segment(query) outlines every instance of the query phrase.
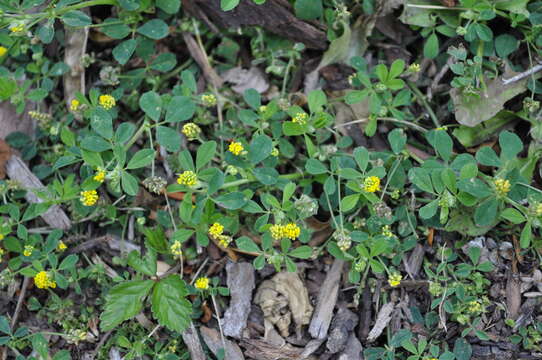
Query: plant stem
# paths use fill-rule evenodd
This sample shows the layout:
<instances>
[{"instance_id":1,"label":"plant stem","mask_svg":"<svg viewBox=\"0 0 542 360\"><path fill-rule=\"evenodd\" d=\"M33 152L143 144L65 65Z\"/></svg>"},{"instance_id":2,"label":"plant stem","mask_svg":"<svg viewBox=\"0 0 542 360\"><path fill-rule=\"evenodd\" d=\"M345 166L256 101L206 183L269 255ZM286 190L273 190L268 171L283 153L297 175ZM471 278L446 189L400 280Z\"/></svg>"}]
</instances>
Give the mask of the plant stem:
<instances>
[{"instance_id":1,"label":"plant stem","mask_svg":"<svg viewBox=\"0 0 542 360\"><path fill-rule=\"evenodd\" d=\"M409 81L408 80L408 85L411 90L426 109L426 110L431 118L436 128L442 127L436 115L432 109L427 102L424 95L422 94L415 84Z\"/></svg>"}]
</instances>

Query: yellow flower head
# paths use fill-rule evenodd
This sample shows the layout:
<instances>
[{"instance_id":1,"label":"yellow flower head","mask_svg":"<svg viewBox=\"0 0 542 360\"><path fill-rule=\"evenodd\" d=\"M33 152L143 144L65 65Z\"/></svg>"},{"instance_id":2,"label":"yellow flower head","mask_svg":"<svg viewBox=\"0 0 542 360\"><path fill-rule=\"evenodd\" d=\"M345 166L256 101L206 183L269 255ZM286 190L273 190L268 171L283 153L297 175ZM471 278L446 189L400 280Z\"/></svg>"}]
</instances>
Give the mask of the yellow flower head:
<instances>
[{"instance_id":1,"label":"yellow flower head","mask_svg":"<svg viewBox=\"0 0 542 360\"><path fill-rule=\"evenodd\" d=\"M0 234L0 241L4 239L5 236L2 234Z\"/></svg>"},{"instance_id":2,"label":"yellow flower head","mask_svg":"<svg viewBox=\"0 0 542 360\"><path fill-rule=\"evenodd\" d=\"M78 110L80 106L80 102L76 99L72 99L70 103L70 110L75 112L76 111Z\"/></svg>"},{"instance_id":3,"label":"yellow flower head","mask_svg":"<svg viewBox=\"0 0 542 360\"><path fill-rule=\"evenodd\" d=\"M199 277L195 282L195 287L198 289L203 290L207 290L209 287L209 282L210 282L209 278L205 277Z\"/></svg>"},{"instance_id":4,"label":"yellow flower head","mask_svg":"<svg viewBox=\"0 0 542 360\"><path fill-rule=\"evenodd\" d=\"M302 125L306 124L308 117L307 113L299 112L292 118L292 122Z\"/></svg>"},{"instance_id":5,"label":"yellow flower head","mask_svg":"<svg viewBox=\"0 0 542 360\"><path fill-rule=\"evenodd\" d=\"M292 240L295 240L300 234L300 228L294 223L289 223L283 227L283 230L284 236Z\"/></svg>"},{"instance_id":6,"label":"yellow flower head","mask_svg":"<svg viewBox=\"0 0 542 360\"><path fill-rule=\"evenodd\" d=\"M183 253L182 250L182 245L180 241L176 240L170 247L170 250L173 255L177 257L181 257Z\"/></svg>"},{"instance_id":7,"label":"yellow flower head","mask_svg":"<svg viewBox=\"0 0 542 360\"><path fill-rule=\"evenodd\" d=\"M269 229L270 232L273 239L278 240L284 237L284 227L280 225L276 224L273 224Z\"/></svg>"},{"instance_id":8,"label":"yellow flower head","mask_svg":"<svg viewBox=\"0 0 542 360\"><path fill-rule=\"evenodd\" d=\"M474 301L469 301L467 305L468 306L467 308L468 312L473 313L477 313L481 312L482 308L482 304L480 302L473 300Z\"/></svg>"},{"instance_id":9,"label":"yellow flower head","mask_svg":"<svg viewBox=\"0 0 542 360\"><path fill-rule=\"evenodd\" d=\"M37 287L41 289L56 288L56 282L50 278L49 274L45 271L40 271L42 272L37 273L34 278L34 282L36 286Z\"/></svg>"},{"instance_id":10,"label":"yellow flower head","mask_svg":"<svg viewBox=\"0 0 542 360\"><path fill-rule=\"evenodd\" d=\"M263 105L262 104L259 108L259 112L263 113L264 112L267 110L267 106Z\"/></svg>"},{"instance_id":11,"label":"yellow flower head","mask_svg":"<svg viewBox=\"0 0 542 360\"><path fill-rule=\"evenodd\" d=\"M233 155L237 156L241 154L241 153L244 149L243 145L239 142L231 142L229 145L228 149Z\"/></svg>"},{"instance_id":12,"label":"yellow flower head","mask_svg":"<svg viewBox=\"0 0 542 360\"><path fill-rule=\"evenodd\" d=\"M511 186L510 182L509 181L505 179L498 178L494 180L494 184L497 195L501 197L505 196L510 190Z\"/></svg>"},{"instance_id":13,"label":"yellow flower head","mask_svg":"<svg viewBox=\"0 0 542 360\"><path fill-rule=\"evenodd\" d=\"M99 104L104 108L107 110L111 109L112 108L116 105L116 102L114 98L110 95L106 95L108 94L104 95L101 95L99 98Z\"/></svg>"},{"instance_id":14,"label":"yellow flower head","mask_svg":"<svg viewBox=\"0 0 542 360\"><path fill-rule=\"evenodd\" d=\"M537 216L542 216L542 203L538 203L535 207L535 212Z\"/></svg>"},{"instance_id":15,"label":"yellow flower head","mask_svg":"<svg viewBox=\"0 0 542 360\"><path fill-rule=\"evenodd\" d=\"M393 287L400 285L402 279L402 275L398 273L393 273L389 275L388 280L389 285Z\"/></svg>"},{"instance_id":16,"label":"yellow flower head","mask_svg":"<svg viewBox=\"0 0 542 360\"><path fill-rule=\"evenodd\" d=\"M216 222L209 228L208 232L210 236L216 239L217 238L221 235L222 235L224 230L224 226L217 222Z\"/></svg>"},{"instance_id":17,"label":"yellow flower head","mask_svg":"<svg viewBox=\"0 0 542 360\"><path fill-rule=\"evenodd\" d=\"M101 183L105 180L106 175L106 171L102 168L98 168L97 171L94 176L93 179L94 180Z\"/></svg>"},{"instance_id":18,"label":"yellow flower head","mask_svg":"<svg viewBox=\"0 0 542 360\"><path fill-rule=\"evenodd\" d=\"M224 248L227 248L231 242L232 241L232 237L231 236L223 235L218 235L217 237L219 245Z\"/></svg>"},{"instance_id":19,"label":"yellow flower head","mask_svg":"<svg viewBox=\"0 0 542 360\"><path fill-rule=\"evenodd\" d=\"M381 232L383 236L388 237L392 237L396 236L394 234L391 230L389 225L384 225L382 228L382 232Z\"/></svg>"},{"instance_id":20,"label":"yellow flower head","mask_svg":"<svg viewBox=\"0 0 542 360\"><path fill-rule=\"evenodd\" d=\"M180 174L179 175L177 181L178 184L188 186L190 187L195 185L197 182L197 177L195 173L193 171L187 170Z\"/></svg>"},{"instance_id":21,"label":"yellow flower head","mask_svg":"<svg viewBox=\"0 0 542 360\"><path fill-rule=\"evenodd\" d=\"M57 250L62 252L63 251L67 249L67 245L61 240L60 240L57 246Z\"/></svg>"},{"instance_id":22,"label":"yellow flower head","mask_svg":"<svg viewBox=\"0 0 542 360\"><path fill-rule=\"evenodd\" d=\"M34 248L32 245L25 245L23 253L24 256L27 257L31 256L33 252Z\"/></svg>"},{"instance_id":23,"label":"yellow flower head","mask_svg":"<svg viewBox=\"0 0 542 360\"><path fill-rule=\"evenodd\" d=\"M8 51L7 48L6 48L2 46L0 46L0 57L3 57L7 52Z\"/></svg>"},{"instance_id":24,"label":"yellow flower head","mask_svg":"<svg viewBox=\"0 0 542 360\"><path fill-rule=\"evenodd\" d=\"M86 191L82 191L80 194L80 200L83 205L87 206L91 206L95 205L99 198L98 194L97 194L96 190L90 190Z\"/></svg>"},{"instance_id":25,"label":"yellow flower head","mask_svg":"<svg viewBox=\"0 0 542 360\"><path fill-rule=\"evenodd\" d=\"M194 123L186 123L183 127L181 132L185 135L188 140L193 140L198 138L201 131L200 127Z\"/></svg>"},{"instance_id":26,"label":"yellow flower head","mask_svg":"<svg viewBox=\"0 0 542 360\"><path fill-rule=\"evenodd\" d=\"M280 153L278 149L277 148L273 148L271 152L271 155L277 157L278 157Z\"/></svg>"},{"instance_id":27,"label":"yellow flower head","mask_svg":"<svg viewBox=\"0 0 542 360\"><path fill-rule=\"evenodd\" d=\"M23 31L24 29L24 24L20 23L18 24L14 24L10 25L9 30L13 33L18 33Z\"/></svg>"},{"instance_id":28,"label":"yellow flower head","mask_svg":"<svg viewBox=\"0 0 542 360\"><path fill-rule=\"evenodd\" d=\"M201 99L204 105L208 107L211 107L216 105L217 101L216 97L212 94L203 94L201 97Z\"/></svg>"},{"instance_id":29,"label":"yellow flower head","mask_svg":"<svg viewBox=\"0 0 542 360\"><path fill-rule=\"evenodd\" d=\"M365 178L363 185L363 190L370 193L373 193L380 190L380 178L379 178L375 176L372 176Z\"/></svg>"},{"instance_id":30,"label":"yellow flower head","mask_svg":"<svg viewBox=\"0 0 542 360\"><path fill-rule=\"evenodd\" d=\"M415 63L413 63L409 65L408 70L413 73L417 73L420 72L421 68L419 64Z\"/></svg>"},{"instance_id":31,"label":"yellow flower head","mask_svg":"<svg viewBox=\"0 0 542 360\"><path fill-rule=\"evenodd\" d=\"M0 263L2 261L1 257L5 254L5 250L2 248L0 248Z\"/></svg>"}]
</instances>

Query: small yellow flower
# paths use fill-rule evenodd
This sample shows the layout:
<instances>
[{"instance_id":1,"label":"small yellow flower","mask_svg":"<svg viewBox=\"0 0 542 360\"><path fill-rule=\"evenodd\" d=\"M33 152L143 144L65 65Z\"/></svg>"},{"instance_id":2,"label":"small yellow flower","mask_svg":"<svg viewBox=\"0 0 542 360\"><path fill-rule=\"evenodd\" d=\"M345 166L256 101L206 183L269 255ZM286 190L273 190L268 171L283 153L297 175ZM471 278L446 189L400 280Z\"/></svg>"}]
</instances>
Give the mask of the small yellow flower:
<instances>
[{"instance_id":1,"label":"small yellow flower","mask_svg":"<svg viewBox=\"0 0 542 360\"><path fill-rule=\"evenodd\" d=\"M271 155L277 157L278 157L280 153L278 149L277 148L273 148L271 152Z\"/></svg>"},{"instance_id":2,"label":"small yellow flower","mask_svg":"<svg viewBox=\"0 0 542 360\"><path fill-rule=\"evenodd\" d=\"M207 290L209 287L209 282L210 282L209 278L205 277L201 277L196 280L195 285L196 288L202 290Z\"/></svg>"},{"instance_id":3,"label":"small yellow flower","mask_svg":"<svg viewBox=\"0 0 542 360\"><path fill-rule=\"evenodd\" d=\"M182 245L180 241L177 240L171 245L170 250L173 255L177 257L181 257L183 253L182 250Z\"/></svg>"},{"instance_id":4,"label":"small yellow flower","mask_svg":"<svg viewBox=\"0 0 542 360\"><path fill-rule=\"evenodd\" d=\"M23 253L24 256L27 257L31 256L33 252L34 248L32 245L25 245Z\"/></svg>"},{"instance_id":5,"label":"small yellow flower","mask_svg":"<svg viewBox=\"0 0 542 360\"><path fill-rule=\"evenodd\" d=\"M388 237L393 237L395 236L391 230L389 225L384 225L381 232L383 236Z\"/></svg>"},{"instance_id":6,"label":"small yellow flower","mask_svg":"<svg viewBox=\"0 0 542 360\"><path fill-rule=\"evenodd\" d=\"M6 48L2 46L0 46L0 57L3 57L7 52L8 51L7 48Z\"/></svg>"},{"instance_id":7,"label":"small yellow flower","mask_svg":"<svg viewBox=\"0 0 542 360\"><path fill-rule=\"evenodd\" d=\"M106 175L106 171L104 169L100 168L98 168L97 171L94 176L93 179L94 180L101 183L105 180Z\"/></svg>"},{"instance_id":8,"label":"small yellow flower","mask_svg":"<svg viewBox=\"0 0 542 360\"><path fill-rule=\"evenodd\" d=\"M419 64L415 63L409 65L408 70L413 73L417 73L420 72L421 68Z\"/></svg>"},{"instance_id":9,"label":"small yellow flower","mask_svg":"<svg viewBox=\"0 0 542 360\"><path fill-rule=\"evenodd\" d=\"M210 236L216 239L217 238L221 235L222 235L224 230L224 226L217 222L216 222L209 228L208 232Z\"/></svg>"},{"instance_id":10,"label":"small yellow flower","mask_svg":"<svg viewBox=\"0 0 542 360\"><path fill-rule=\"evenodd\" d=\"M505 179L498 178L494 180L494 184L496 192L498 196L503 197L510 191L511 185L509 181Z\"/></svg>"},{"instance_id":11,"label":"small yellow flower","mask_svg":"<svg viewBox=\"0 0 542 360\"><path fill-rule=\"evenodd\" d=\"M467 307L468 312L473 313L477 313L481 312L482 308L482 305L477 301L473 300L468 302Z\"/></svg>"},{"instance_id":12,"label":"small yellow flower","mask_svg":"<svg viewBox=\"0 0 542 360\"><path fill-rule=\"evenodd\" d=\"M365 179L364 182L363 186L363 190L370 193L373 193L380 190L380 178L379 178L375 176L370 176Z\"/></svg>"},{"instance_id":13,"label":"small yellow flower","mask_svg":"<svg viewBox=\"0 0 542 360\"><path fill-rule=\"evenodd\" d=\"M60 240L57 246L57 250L62 252L63 251L67 249L67 245L61 240Z\"/></svg>"},{"instance_id":14,"label":"small yellow flower","mask_svg":"<svg viewBox=\"0 0 542 360\"><path fill-rule=\"evenodd\" d=\"M241 154L241 153L244 149L243 145L239 142L231 142L229 145L228 149L233 155L237 156Z\"/></svg>"},{"instance_id":15,"label":"small yellow flower","mask_svg":"<svg viewBox=\"0 0 542 360\"><path fill-rule=\"evenodd\" d=\"M270 232L273 239L278 240L284 237L284 227L280 225L276 224L273 224L269 229Z\"/></svg>"},{"instance_id":16,"label":"small yellow flower","mask_svg":"<svg viewBox=\"0 0 542 360\"><path fill-rule=\"evenodd\" d=\"M40 271L42 272L37 273L34 278L34 282L36 286L37 287L41 289L56 288L56 282L50 278L49 274L45 271Z\"/></svg>"},{"instance_id":17,"label":"small yellow flower","mask_svg":"<svg viewBox=\"0 0 542 360\"><path fill-rule=\"evenodd\" d=\"M5 250L2 248L0 248L0 263L2 261L1 257L5 254Z\"/></svg>"},{"instance_id":18,"label":"small yellow flower","mask_svg":"<svg viewBox=\"0 0 542 360\"><path fill-rule=\"evenodd\" d=\"M201 130L199 126L193 123L188 123L184 125L182 129L182 133L185 135L188 140L193 140L198 138L200 133L201 133Z\"/></svg>"},{"instance_id":19,"label":"small yellow flower","mask_svg":"<svg viewBox=\"0 0 542 360\"><path fill-rule=\"evenodd\" d=\"M535 206L535 212L537 216L542 216L542 203L540 203ZM1 237L0 239L1 241Z\"/></svg>"},{"instance_id":20,"label":"small yellow flower","mask_svg":"<svg viewBox=\"0 0 542 360\"><path fill-rule=\"evenodd\" d=\"M305 113L299 112L292 118L292 122L302 125L306 124L308 117L309 116Z\"/></svg>"},{"instance_id":21,"label":"small yellow flower","mask_svg":"<svg viewBox=\"0 0 542 360\"><path fill-rule=\"evenodd\" d=\"M177 181L178 184L188 186L190 187L193 186L197 183L197 178L196 174L192 171L186 170L188 171L185 171L181 174L179 174Z\"/></svg>"},{"instance_id":22,"label":"small yellow flower","mask_svg":"<svg viewBox=\"0 0 542 360\"><path fill-rule=\"evenodd\" d=\"M267 110L267 106L263 105L262 104L259 108L259 112L263 113L264 112Z\"/></svg>"},{"instance_id":23,"label":"small yellow flower","mask_svg":"<svg viewBox=\"0 0 542 360\"><path fill-rule=\"evenodd\" d=\"M300 228L294 223L289 223L283 227L283 230L284 236L292 240L295 240L300 234Z\"/></svg>"},{"instance_id":24,"label":"small yellow flower","mask_svg":"<svg viewBox=\"0 0 542 360\"><path fill-rule=\"evenodd\" d=\"M393 287L400 285L402 279L402 275L398 273L393 273L389 275L388 280L389 285Z\"/></svg>"},{"instance_id":25,"label":"small yellow flower","mask_svg":"<svg viewBox=\"0 0 542 360\"><path fill-rule=\"evenodd\" d=\"M208 107L211 107L216 105L217 101L216 97L212 94L203 94L201 97L201 99L204 105Z\"/></svg>"},{"instance_id":26,"label":"small yellow flower","mask_svg":"<svg viewBox=\"0 0 542 360\"><path fill-rule=\"evenodd\" d=\"M4 239L6 237L2 234L0 234L0 241Z\"/></svg>"},{"instance_id":27,"label":"small yellow flower","mask_svg":"<svg viewBox=\"0 0 542 360\"><path fill-rule=\"evenodd\" d=\"M99 198L98 194L97 194L96 190L90 190L86 191L82 191L80 194L80 200L83 205L87 206L91 206L95 205Z\"/></svg>"},{"instance_id":28,"label":"small yellow flower","mask_svg":"<svg viewBox=\"0 0 542 360\"><path fill-rule=\"evenodd\" d=\"M104 109L108 110L112 108L116 105L116 102L114 98L110 95L106 95L101 95L99 98L99 103Z\"/></svg>"},{"instance_id":29,"label":"small yellow flower","mask_svg":"<svg viewBox=\"0 0 542 360\"><path fill-rule=\"evenodd\" d=\"M232 241L232 237L231 236L223 235L218 235L217 237L219 245L224 248L227 248L231 242Z\"/></svg>"},{"instance_id":30,"label":"small yellow flower","mask_svg":"<svg viewBox=\"0 0 542 360\"><path fill-rule=\"evenodd\" d=\"M70 103L70 110L75 112L76 111L78 110L80 106L80 102L76 99L72 99Z\"/></svg>"},{"instance_id":31,"label":"small yellow flower","mask_svg":"<svg viewBox=\"0 0 542 360\"><path fill-rule=\"evenodd\" d=\"M20 24L14 24L10 25L9 30L13 33L18 33L23 31L24 29L24 24L18 23Z\"/></svg>"}]
</instances>

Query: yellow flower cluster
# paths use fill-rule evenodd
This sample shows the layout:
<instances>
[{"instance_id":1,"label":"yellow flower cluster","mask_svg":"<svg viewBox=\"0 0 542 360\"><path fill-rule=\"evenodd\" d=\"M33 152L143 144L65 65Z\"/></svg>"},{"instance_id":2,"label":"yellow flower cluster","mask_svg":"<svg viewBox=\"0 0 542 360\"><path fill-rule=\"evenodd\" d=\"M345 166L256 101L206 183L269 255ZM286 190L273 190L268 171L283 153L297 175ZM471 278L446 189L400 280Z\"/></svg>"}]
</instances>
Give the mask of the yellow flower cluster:
<instances>
[{"instance_id":1,"label":"yellow flower cluster","mask_svg":"<svg viewBox=\"0 0 542 360\"><path fill-rule=\"evenodd\" d=\"M2 234L0 234L0 241L4 239L5 236Z\"/></svg>"},{"instance_id":2,"label":"yellow flower cluster","mask_svg":"<svg viewBox=\"0 0 542 360\"><path fill-rule=\"evenodd\" d=\"M408 70L413 73L417 73L420 72L421 68L419 64L415 63L413 63L409 65Z\"/></svg>"},{"instance_id":3,"label":"yellow flower cluster","mask_svg":"<svg viewBox=\"0 0 542 360\"><path fill-rule=\"evenodd\" d=\"M273 148L271 152L271 155L275 157L278 157L280 153L278 149L277 148Z\"/></svg>"},{"instance_id":4,"label":"yellow flower cluster","mask_svg":"<svg viewBox=\"0 0 542 360\"><path fill-rule=\"evenodd\" d=\"M209 278L205 277L199 277L195 282L195 287L198 289L203 290L207 290L209 287L209 282L210 282Z\"/></svg>"},{"instance_id":5,"label":"yellow flower cluster","mask_svg":"<svg viewBox=\"0 0 542 360\"><path fill-rule=\"evenodd\" d=\"M286 225L280 225L276 224L271 226L269 229L271 235L274 239L278 240L285 237L294 240L300 235L300 228L294 223L289 223Z\"/></svg>"},{"instance_id":6,"label":"yellow flower cluster","mask_svg":"<svg viewBox=\"0 0 542 360\"><path fill-rule=\"evenodd\" d=\"M183 253L182 250L182 245L180 241L177 240L171 245L170 250L173 255L177 257L181 257Z\"/></svg>"},{"instance_id":7,"label":"yellow flower cluster","mask_svg":"<svg viewBox=\"0 0 542 360\"><path fill-rule=\"evenodd\" d=\"M72 99L70 103L70 110L73 111L78 111L78 110L80 106L80 102L76 99Z\"/></svg>"},{"instance_id":8,"label":"yellow flower cluster","mask_svg":"<svg viewBox=\"0 0 542 360\"><path fill-rule=\"evenodd\" d=\"M494 184L497 195L501 197L506 196L506 194L510 191L511 185L509 181L505 179L498 178L494 180Z\"/></svg>"},{"instance_id":9,"label":"yellow flower cluster","mask_svg":"<svg viewBox=\"0 0 542 360\"><path fill-rule=\"evenodd\" d=\"M50 278L49 274L45 271L40 271L42 272L37 273L34 278L34 282L36 286L37 287L41 289L56 288L56 282Z\"/></svg>"},{"instance_id":10,"label":"yellow flower cluster","mask_svg":"<svg viewBox=\"0 0 542 360\"><path fill-rule=\"evenodd\" d=\"M477 301L473 300L468 302L468 306L467 308L468 312L473 313L478 313L482 311L482 304Z\"/></svg>"},{"instance_id":11,"label":"yellow flower cluster","mask_svg":"<svg viewBox=\"0 0 542 360\"><path fill-rule=\"evenodd\" d=\"M3 57L7 52L7 48L6 48L2 46L0 46L0 57Z\"/></svg>"},{"instance_id":12,"label":"yellow flower cluster","mask_svg":"<svg viewBox=\"0 0 542 360\"><path fill-rule=\"evenodd\" d=\"M24 256L27 257L31 256L33 252L34 248L32 245L25 245L23 253Z\"/></svg>"},{"instance_id":13,"label":"yellow flower cluster","mask_svg":"<svg viewBox=\"0 0 542 360\"><path fill-rule=\"evenodd\" d=\"M108 94L104 95L101 95L99 98L99 104L104 108L107 110L111 109L112 108L116 105L116 102L114 98L110 95L106 95Z\"/></svg>"},{"instance_id":14,"label":"yellow flower cluster","mask_svg":"<svg viewBox=\"0 0 542 360\"><path fill-rule=\"evenodd\" d=\"M57 250L62 252L63 251L67 249L67 245L61 240L60 240L57 246Z\"/></svg>"},{"instance_id":15,"label":"yellow flower cluster","mask_svg":"<svg viewBox=\"0 0 542 360\"><path fill-rule=\"evenodd\" d=\"M82 191L80 194L80 199L81 203L85 206L91 206L95 205L99 198L98 194L97 194L96 190L90 190L86 191Z\"/></svg>"},{"instance_id":16,"label":"yellow flower cluster","mask_svg":"<svg viewBox=\"0 0 542 360\"><path fill-rule=\"evenodd\" d=\"M105 180L106 174L106 173L105 169L101 168L98 168L96 173L95 174L93 178L94 180L101 183Z\"/></svg>"},{"instance_id":17,"label":"yellow flower cluster","mask_svg":"<svg viewBox=\"0 0 542 360\"><path fill-rule=\"evenodd\" d=\"M229 144L228 151L230 151L233 155L237 156L241 154L241 153L244 149L243 145L239 142L232 142Z\"/></svg>"},{"instance_id":18,"label":"yellow flower cluster","mask_svg":"<svg viewBox=\"0 0 542 360\"><path fill-rule=\"evenodd\" d=\"M216 97L212 94L203 94L201 97L201 99L204 105L208 107L211 107L216 105L217 101Z\"/></svg>"},{"instance_id":19,"label":"yellow flower cluster","mask_svg":"<svg viewBox=\"0 0 542 360\"><path fill-rule=\"evenodd\" d=\"M393 273L388 276L388 282L390 286L395 287L399 285L400 285L402 279L402 275L398 273Z\"/></svg>"},{"instance_id":20,"label":"yellow flower cluster","mask_svg":"<svg viewBox=\"0 0 542 360\"><path fill-rule=\"evenodd\" d=\"M60 240L57 245L56 248L58 251L63 251L67 249L69 247L63 242L65 241Z\"/></svg>"},{"instance_id":21,"label":"yellow flower cluster","mask_svg":"<svg viewBox=\"0 0 542 360\"><path fill-rule=\"evenodd\" d=\"M375 176L372 176L365 178L363 185L363 190L370 193L373 193L380 190L380 178L379 178Z\"/></svg>"},{"instance_id":22,"label":"yellow flower cluster","mask_svg":"<svg viewBox=\"0 0 542 360\"><path fill-rule=\"evenodd\" d=\"M224 228L224 226L217 222L216 222L209 228L208 232L211 237L216 238L223 234Z\"/></svg>"},{"instance_id":23,"label":"yellow flower cluster","mask_svg":"<svg viewBox=\"0 0 542 360\"><path fill-rule=\"evenodd\" d=\"M12 33L16 33L21 32L24 30L24 25L22 24L12 24L9 28L9 29Z\"/></svg>"},{"instance_id":24,"label":"yellow flower cluster","mask_svg":"<svg viewBox=\"0 0 542 360\"><path fill-rule=\"evenodd\" d=\"M385 225L382 227L382 231L381 234L386 237L393 237L395 236L391 230L389 225Z\"/></svg>"},{"instance_id":25,"label":"yellow flower cluster","mask_svg":"<svg viewBox=\"0 0 542 360\"><path fill-rule=\"evenodd\" d=\"M194 123L188 123L184 125L182 129L182 133L185 135L188 140L193 140L198 138L201 131L200 127Z\"/></svg>"},{"instance_id":26,"label":"yellow flower cluster","mask_svg":"<svg viewBox=\"0 0 542 360\"><path fill-rule=\"evenodd\" d=\"M292 119L292 122L302 125L306 124L308 117L309 116L305 113L299 112L301 113L297 113Z\"/></svg>"},{"instance_id":27,"label":"yellow flower cluster","mask_svg":"<svg viewBox=\"0 0 542 360\"><path fill-rule=\"evenodd\" d=\"M197 183L197 178L196 174L192 171L188 170L178 175L177 183L181 185L185 185L190 187L193 186Z\"/></svg>"}]
</instances>

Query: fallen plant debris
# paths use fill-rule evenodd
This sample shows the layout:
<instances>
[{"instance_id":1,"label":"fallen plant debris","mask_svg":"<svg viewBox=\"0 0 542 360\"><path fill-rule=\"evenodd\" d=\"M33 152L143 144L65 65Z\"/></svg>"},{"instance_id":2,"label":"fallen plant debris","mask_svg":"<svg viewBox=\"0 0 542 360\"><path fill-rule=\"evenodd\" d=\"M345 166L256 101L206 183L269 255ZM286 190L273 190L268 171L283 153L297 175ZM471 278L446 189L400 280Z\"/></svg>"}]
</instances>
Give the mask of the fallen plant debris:
<instances>
[{"instance_id":1,"label":"fallen plant debris","mask_svg":"<svg viewBox=\"0 0 542 360\"><path fill-rule=\"evenodd\" d=\"M472 360L542 358L542 238L542 112L541 108L542 2L537 0L144 0L0 0L0 307L0 359L14 359L319 360Z\"/></svg>"}]
</instances>

